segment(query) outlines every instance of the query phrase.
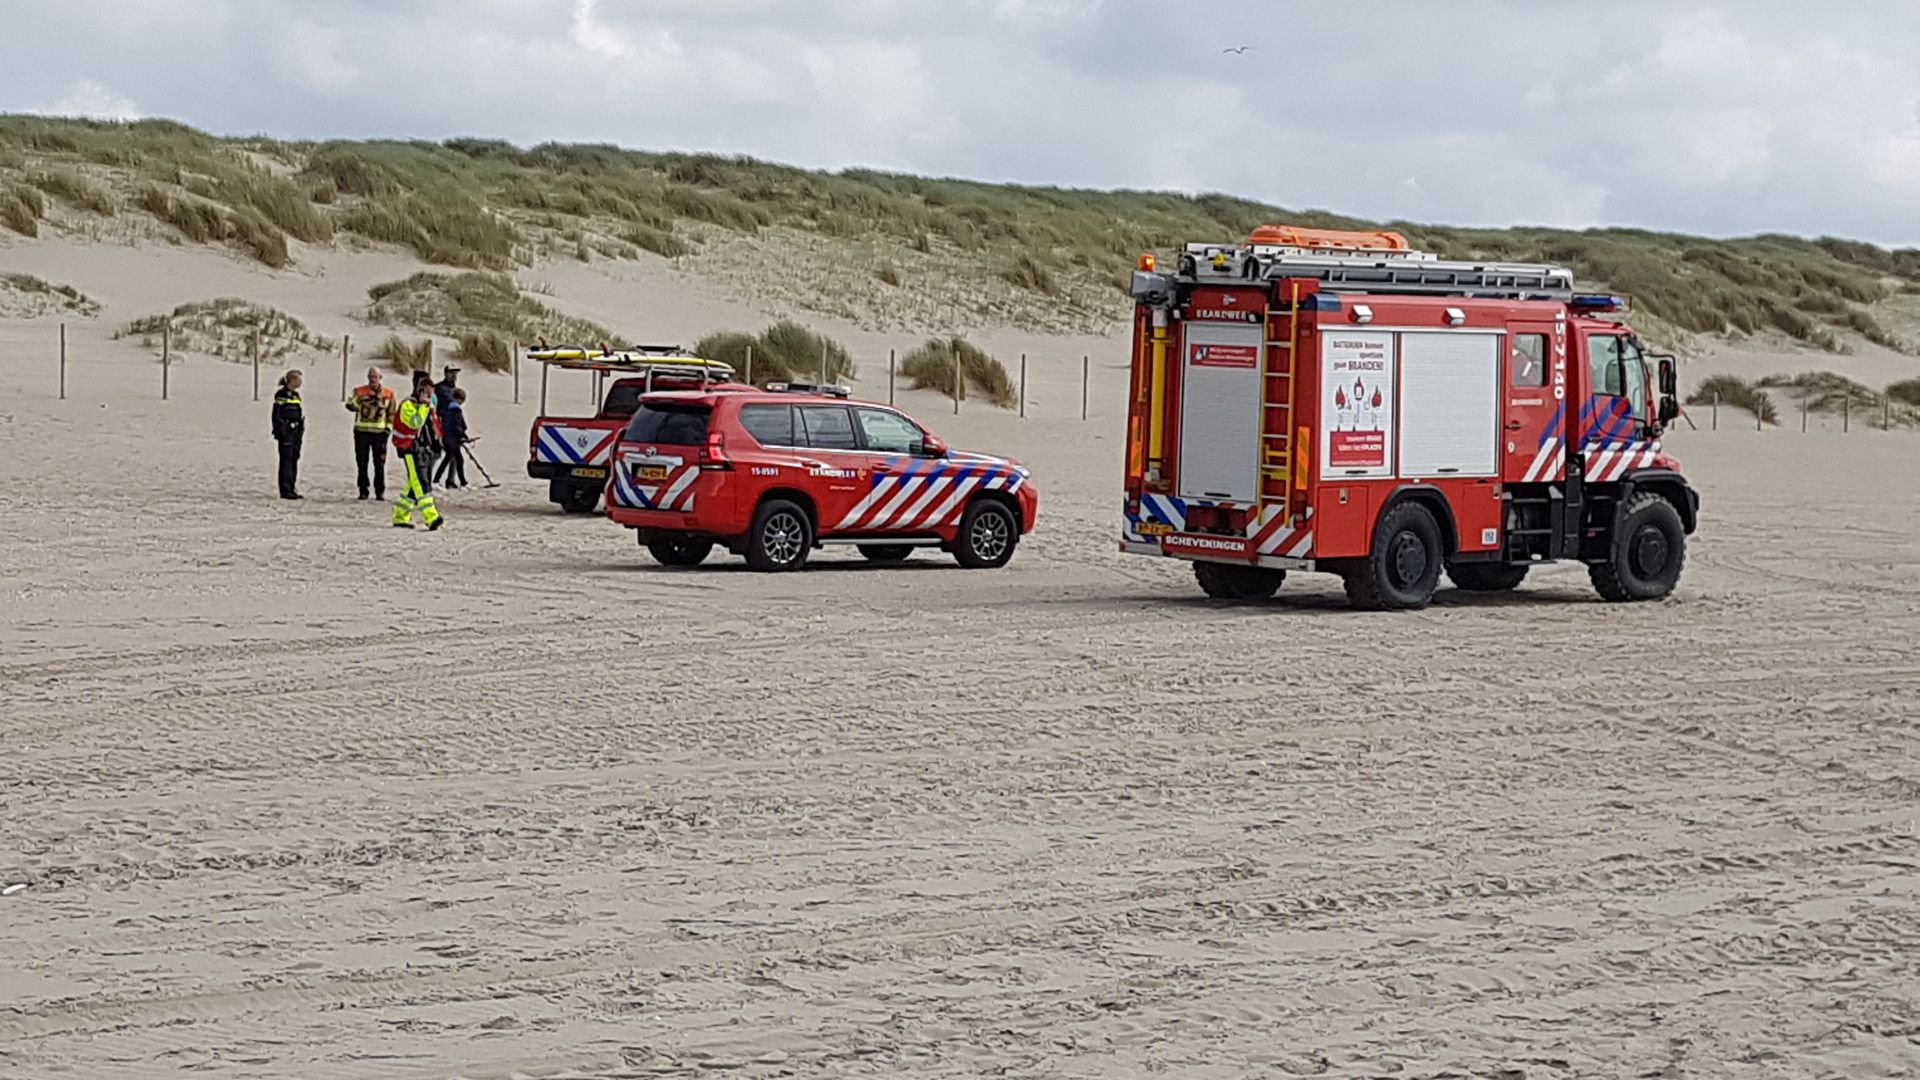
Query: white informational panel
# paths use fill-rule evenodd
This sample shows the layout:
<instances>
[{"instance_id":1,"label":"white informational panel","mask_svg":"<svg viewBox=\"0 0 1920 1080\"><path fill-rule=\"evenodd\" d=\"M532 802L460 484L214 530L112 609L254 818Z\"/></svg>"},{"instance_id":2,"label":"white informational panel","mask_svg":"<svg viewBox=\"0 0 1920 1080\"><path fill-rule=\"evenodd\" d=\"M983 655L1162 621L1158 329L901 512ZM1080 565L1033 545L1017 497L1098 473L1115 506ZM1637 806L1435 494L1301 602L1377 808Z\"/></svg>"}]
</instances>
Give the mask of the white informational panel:
<instances>
[{"instance_id":1,"label":"white informational panel","mask_svg":"<svg viewBox=\"0 0 1920 1080\"><path fill-rule=\"evenodd\" d=\"M1223 325L1187 323L1184 330L1181 356L1182 386L1179 458L1176 464L1178 493L1182 499L1251 504L1258 501L1261 436L1264 324Z\"/></svg>"},{"instance_id":2,"label":"white informational panel","mask_svg":"<svg viewBox=\"0 0 1920 1080\"><path fill-rule=\"evenodd\" d=\"M1391 476L1394 458L1396 341L1392 332L1332 329L1322 334L1320 423L1321 437L1318 455L1321 479L1371 478Z\"/></svg>"},{"instance_id":3,"label":"white informational panel","mask_svg":"<svg viewBox=\"0 0 1920 1080\"><path fill-rule=\"evenodd\" d=\"M1465 332L1413 332L1400 335L1401 383L1399 476L1410 477L1495 477L1501 435L1499 418L1500 368L1503 338L1500 334Z\"/></svg>"}]
</instances>

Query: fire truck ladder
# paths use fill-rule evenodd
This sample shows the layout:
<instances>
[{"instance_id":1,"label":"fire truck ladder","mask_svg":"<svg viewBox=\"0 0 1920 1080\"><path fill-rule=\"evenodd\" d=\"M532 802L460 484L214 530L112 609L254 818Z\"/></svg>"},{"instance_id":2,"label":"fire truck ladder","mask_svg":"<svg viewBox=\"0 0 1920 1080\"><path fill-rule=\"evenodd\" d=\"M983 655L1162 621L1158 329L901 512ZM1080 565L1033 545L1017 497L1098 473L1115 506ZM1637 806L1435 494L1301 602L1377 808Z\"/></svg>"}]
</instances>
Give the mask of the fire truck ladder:
<instances>
[{"instance_id":1,"label":"fire truck ladder","mask_svg":"<svg viewBox=\"0 0 1920 1080\"><path fill-rule=\"evenodd\" d=\"M1264 280L1297 279L1319 280L1321 291L1440 295L1516 299L1545 299L1570 302L1574 295L1573 273L1568 269L1552 265L1372 257L1358 254L1349 256L1281 254L1270 256L1250 255L1245 264L1248 274Z\"/></svg>"},{"instance_id":2,"label":"fire truck ladder","mask_svg":"<svg viewBox=\"0 0 1920 1080\"><path fill-rule=\"evenodd\" d=\"M1256 512L1264 516L1266 510L1277 504L1282 515L1289 512L1294 455L1293 438L1297 360L1299 335L1299 284L1291 285L1284 309L1276 308L1268 312L1263 367L1263 378L1259 507Z\"/></svg>"},{"instance_id":3,"label":"fire truck ladder","mask_svg":"<svg viewBox=\"0 0 1920 1080\"><path fill-rule=\"evenodd\" d=\"M1542 264L1442 260L1420 253L1344 252L1221 246L1186 253L1180 260L1180 277L1198 283L1300 279L1319 281L1321 291L1435 295L1513 299L1544 299L1570 302L1574 297L1574 276L1568 268Z\"/></svg>"}]
</instances>

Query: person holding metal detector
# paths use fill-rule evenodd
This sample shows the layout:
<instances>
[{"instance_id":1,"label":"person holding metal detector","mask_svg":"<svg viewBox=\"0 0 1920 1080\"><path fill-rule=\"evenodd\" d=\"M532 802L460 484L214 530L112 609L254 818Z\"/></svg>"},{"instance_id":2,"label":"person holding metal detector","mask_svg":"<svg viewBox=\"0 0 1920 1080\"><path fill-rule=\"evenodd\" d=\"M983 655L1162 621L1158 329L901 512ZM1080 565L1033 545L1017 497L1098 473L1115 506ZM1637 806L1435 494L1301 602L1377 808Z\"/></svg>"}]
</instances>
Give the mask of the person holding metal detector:
<instances>
[{"instance_id":1,"label":"person holding metal detector","mask_svg":"<svg viewBox=\"0 0 1920 1080\"><path fill-rule=\"evenodd\" d=\"M449 490L470 486L466 478L464 448L470 442L464 409L467 394L464 388L455 388L445 405L440 407L443 436L443 454L433 479Z\"/></svg>"},{"instance_id":2,"label":"person holding metal detector","mask_svg":"<svg viewBox=\"0 0 1920 1080\"><path fill-rule=\"evenodd\" d=\"M397 528L414 529L413 514L417 508L429 531L440 529L444 520L432 497L429 467L423 464L421 444L428 438L438 434L439 418L433 407L433 387L426 378L415 381L411 396L402 403L393 421L392 443L405 471L405 488L396 501L392 524Z\"/></svg>"}]
</instances>

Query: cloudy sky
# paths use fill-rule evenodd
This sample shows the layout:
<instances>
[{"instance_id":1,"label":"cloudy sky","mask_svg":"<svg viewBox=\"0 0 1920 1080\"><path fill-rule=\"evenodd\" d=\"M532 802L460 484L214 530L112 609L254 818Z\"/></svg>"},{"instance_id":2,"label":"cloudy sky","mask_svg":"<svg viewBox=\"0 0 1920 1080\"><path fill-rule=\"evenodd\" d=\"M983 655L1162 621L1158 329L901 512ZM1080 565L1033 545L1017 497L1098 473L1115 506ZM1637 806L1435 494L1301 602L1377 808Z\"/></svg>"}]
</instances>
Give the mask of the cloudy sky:
<instances>
[{"instance_id":1,"label":"cloudy sky","mask_svg":"<svg viewBox=\"0 0 1920 1080\"><path fill-rule=\"evenodd\" d=\"M489 0L7 0L9 34L0 41L0 110L171 117L214 131L313 138L495 136L526 144L552 139L736 153L818 167L848 166L1069 185L1215 190L1368 216L1462 223L1623 224L1719 234L1777 231L1844 234L1891 244L1920 244L1920 2L1910 0L1586 0Z\"/></svg>"}]
</instances>

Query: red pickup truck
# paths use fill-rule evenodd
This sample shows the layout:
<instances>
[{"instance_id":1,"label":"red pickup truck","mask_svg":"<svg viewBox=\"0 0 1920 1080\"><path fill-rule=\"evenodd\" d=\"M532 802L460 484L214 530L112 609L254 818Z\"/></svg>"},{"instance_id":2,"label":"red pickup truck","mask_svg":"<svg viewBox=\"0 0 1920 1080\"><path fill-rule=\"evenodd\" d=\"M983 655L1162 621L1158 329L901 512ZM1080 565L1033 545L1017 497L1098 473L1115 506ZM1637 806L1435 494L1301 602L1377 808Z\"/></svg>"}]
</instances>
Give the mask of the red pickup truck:
<instances>
[{"instance_id":1,"label":"red pickup truck","mask_svg":"<svg viewBox=\"0 0 1920 1080\"><path fill-rule=\"evenodd\" d=\"M538 416L531 426L529 442L528 476L549 481L549 498L567 513L586 514L597 510L608 481L612 450L636 410L641 396L651 390L752 389L732 382L731 366L686 355L676 348L647 348L624 351L544 350L529 353L529 357L550 367L594 371L597 379L610 374L620 374L606 389L598 411L589 417ZM543 372L543 414L545 377Z\"/></svg>"}]
</instances>

